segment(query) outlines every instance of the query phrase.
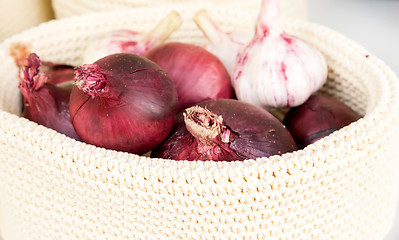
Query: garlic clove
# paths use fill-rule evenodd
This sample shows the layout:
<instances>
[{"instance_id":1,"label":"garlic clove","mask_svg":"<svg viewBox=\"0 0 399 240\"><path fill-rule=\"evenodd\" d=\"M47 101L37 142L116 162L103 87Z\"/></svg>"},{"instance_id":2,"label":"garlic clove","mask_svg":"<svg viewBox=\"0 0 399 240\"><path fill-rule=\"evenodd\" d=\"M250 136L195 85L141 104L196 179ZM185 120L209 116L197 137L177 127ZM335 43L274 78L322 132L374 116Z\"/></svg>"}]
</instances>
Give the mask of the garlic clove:
<instances>
[{"instance_id":1,"label":"garlic clove","mask_svg":"<svg viewBox=\"0 0 399 240\"><path fill-rule=\"evenodd\" d=\"M234 88L238 99L266 108L271 107L290 107L297 106L305 102L310 96L313 93L322 87L326 81L328 69L326 61L324 57L318 50L299 38L288 34L279 26L278 17L278 0L262 0L261 8L256 24L255 33L251 42L244 47L242 51L238 53L233 69L232 82Z\"/></svg>"},{"instance_id":2,"label":"garlic clove","mask_svg":"<svg viewBox=\"0 0 399 240\"><path fill-rule=\"evenodd\" d=\"M203 47L212 53L220 59L225 66L228 71L230 75L232 75L236 57L238 52L252 39L252 35L242 32L231 32L227 33L222 31L211 18L208 13L205 9L200 9L202 10L197 11L193 19L195 23L205 36L208 40L210 42Z\"/></svg>"},{"instance_id":3,"label":"garlic clove","mask_svg":"<svg viewBox=\"0 0 399 240\"><path fill-rule=\"evenodd\" d=\"M168 15L161 20L154 28L147 33L139 32L127 29L120 29L97 35L91 42L89 42L84 52L82 59L82 64L92 63L101 58L114 53L133 53L142 56L150 49L164 42L176 29L180 27L182 23L182 19L180 15L177 11L171 11Z\"/></svg>"}]
</instances>

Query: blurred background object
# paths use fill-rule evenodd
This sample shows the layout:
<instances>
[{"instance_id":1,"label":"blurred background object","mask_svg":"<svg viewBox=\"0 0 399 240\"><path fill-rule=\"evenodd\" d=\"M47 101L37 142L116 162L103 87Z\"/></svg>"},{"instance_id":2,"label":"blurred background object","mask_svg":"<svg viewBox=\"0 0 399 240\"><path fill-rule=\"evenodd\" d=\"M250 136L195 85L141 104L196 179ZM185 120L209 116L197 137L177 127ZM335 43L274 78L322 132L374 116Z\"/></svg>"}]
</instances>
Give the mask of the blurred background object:
<instances>
[{"instance_id":1,"label":"blurred background object","mask_svg":"<svg viewBox=\"0 0 399 240\"><path fill-rule=\"evenodd\" d=\"M10 36L28 28L35 26L43 22L53 19L54 17L53 9L51 4L51 0L0 0L0 6L1 12L0 17L0 21L2 24L0 30L0 41L1 41Z\"/></svg>"},{"instance_id":2,"label":"blurred background object","mask_svg":"<svg viewBox=\"0 0 399 240\"><path fill-rule=\"evenodd\" d=\"M257 8L260 6L261 0L121 0L117 1L113 0L52 0L52 2L56 18L61 18L93 12L108 10L124 9L128 7L151 6L168 4L187 3L198 3L199 7L209 2L221 4L237 5L237 7L243 8L241 7ZM303 19L306 19L307 15L307 0L280 0L281 17L291 17Z\"/></svg>"},{"instance_id":3,"label":"blurred background object","mask_svg":"<svg viewBox=\"0 0 399 240\"><path fill-rule=\"evenodd\" d=\"M385 62L395 73L399 74L399 49L398 45L399 41L399 0L308 0L308 19L309 21L321 24L337 31L361 45L373 54Z\"/></svg>"}]
</instances>

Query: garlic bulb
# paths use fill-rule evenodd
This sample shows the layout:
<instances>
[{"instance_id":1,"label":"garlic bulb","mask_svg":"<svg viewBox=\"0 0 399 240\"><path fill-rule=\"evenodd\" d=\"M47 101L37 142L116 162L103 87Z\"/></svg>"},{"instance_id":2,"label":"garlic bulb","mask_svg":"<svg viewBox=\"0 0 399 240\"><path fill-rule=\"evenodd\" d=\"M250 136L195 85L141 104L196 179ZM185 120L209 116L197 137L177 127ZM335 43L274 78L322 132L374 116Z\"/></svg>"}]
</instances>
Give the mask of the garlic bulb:
<instances>
[{"instance_id":1,"label":"garlic bulb","mask_svg":"<svg viewBox=\"0 0 399 240\"><path fill-rule=\"evenodd\" d=\"M232 75L236 57L238 52L244 47L246 43L249 43L252 38L252 35L242 32L231 32L227 33L220 30L210 17L205 9L200 9L195 15L193 19L198 27L209 41L210 42L203 47L207 50L212 53L219 58L229 72L230 76Z\"/></svg>"},{"instance_id":2,"label":"garlic bulb","mask_svg":"<svg viewBox=\"0 0 399 240\"><path fill-rule=\"evenodd\" d=\"M305 102L312 94L323 86L327 78L328 69L326 61L323 55L316 49L304 41L294 36L287 34L278 24L278 19L279 11L278 0L262 0L261 9L256 24L255 33L252 40L237 56L233 71L232 83L238 99L263 107L290 107L297 106Z\"/></svg>"},{"instance_id":3,"label":"garlic bulb","mask_svg":"<svg viewBox=\"0 0 399 240\"><path fill-rule=\"evenodd\" d=\"M147 33L138 32L127 29L122 29L104 33L95 37L93 41L89 42L84 52L82 59L82 64L92 63L105 56L115 53L133 53L142 56L150 49L164 42L182 23L182 19L179 13L175 11L171 11L168 15L161 20L152 30Z\"/></svg>"}]
</instances>

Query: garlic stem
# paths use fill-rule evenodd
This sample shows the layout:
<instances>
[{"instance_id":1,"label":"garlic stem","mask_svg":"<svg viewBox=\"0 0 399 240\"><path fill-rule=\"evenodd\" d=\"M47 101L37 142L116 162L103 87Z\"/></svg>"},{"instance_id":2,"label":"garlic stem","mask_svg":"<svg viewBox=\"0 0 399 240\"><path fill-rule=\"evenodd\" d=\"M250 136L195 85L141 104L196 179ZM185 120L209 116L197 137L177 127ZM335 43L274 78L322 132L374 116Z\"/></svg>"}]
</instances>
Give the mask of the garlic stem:
<instances>
[{"instance_id":1,"label":"garlic stem","mask_svg":"<svg viewBox=\"0 0 399 240\"><path fill-rule=\"evenodd\" d=\"M229 34L221 30L213 21L205 9L200 9L195 15L193 19L198 27L209 41L210 45L205 48L218 57L222 62L231 76L232 74L235 61L238 51L240 51L244 45L244 40L240 39L236 39Z\"/></svg>"},{"instance_id":2,"label":"garlic stem","mask_svg":"<svg viewBox=\"0 0 399 240\"><path fill-rule=\"evenodd\" d=\"M199 28L208 39L213 46L216 47L221 47L225 48L229 44L225 44L231 41L230 37L224 32L220 30L217 26L212 20L205 9L201 9L196 13L194 17L194 21Z\"/></svg>"},{"instance_id":3,"label":"garlic stem","mask_svg":"<svg viewBox=\"0 0 399 240\"><path fill-rule=\"evenodd\" d=\"M274 27L278 25L279 17L279 0L262 0L261 7L256 24L255 35L260 36L266 36L271 33L269 32L273 29L277 29L278 28Z\"/></svg>"},{"instance_id":4,"label":"garlic stem","mask_svg":"<svg viewBox=\"0 0 399 240\"><path fill-rule=\"evenodd\" d=\"M143 37L143 42L147 47L148 49L153 47L165 41L182 23L182 19L180 15L177 11L172 11L164 18L149 32Z\"/></svg>"}]
</instances>

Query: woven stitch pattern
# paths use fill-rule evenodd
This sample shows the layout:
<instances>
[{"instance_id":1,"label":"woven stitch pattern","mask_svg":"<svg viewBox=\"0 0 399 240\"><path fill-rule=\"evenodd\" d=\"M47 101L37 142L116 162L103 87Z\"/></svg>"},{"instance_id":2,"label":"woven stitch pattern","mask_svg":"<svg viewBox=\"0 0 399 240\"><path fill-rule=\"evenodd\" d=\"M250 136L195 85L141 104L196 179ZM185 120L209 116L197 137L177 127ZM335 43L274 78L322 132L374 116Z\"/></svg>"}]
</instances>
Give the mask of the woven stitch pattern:
<instances>
[{"instance_id":1,"label":"woven stitch pattern","mask_svg":"<svg viewBox=\"0 0 399 240\"><path fill-rule=\"evenodd\" d=\"M9 38L0 45L0 125L0 230L5 240L78 239L338 239L382 239L391 226L398 194L397 154L399 105L397 77L383 62L356 43L325 27L311 23L299 21L282 22L288 32L298 35L319 49L326 56L329 66L329 80L321 91L339 97L365 117L302 150L280 156L235 162L216 162L178 161L141 157L136 155L106 150L82 143L20 117L21 100L17 87L16 69L8 54L8 46L14 41L26 41L43 59L74 64L80 63L80 55L84 46L96 33L123 27L132 27L138 30L148 29L173 8L180 12L185 20L183 26L169 39L201 44L206 41L192 22L191 17L197 8L172 6L164 8L146 7L124 11L91 14L52 21ZM238 30L250 32L256 16L250 10L210 8L210 14L225 31Z\"/></svg>"},{"instance_id":2,"label":"woven stitch pattern","mask_svg":"<svg viewBox=\"0 0 399 240\"><path fill-rule=\"evenodd\" d=\"M127 9L126 7L134 8L141 7L157 6L161 8L168 6L187 5L192 8L193 4L197 9L202 7L209 8L213 8L216 6L223 9L228 3L229 8L250 9L254 9L258 10L260 6L261 0L248 0L244 1L240 0L99 0L70 0L66 1L62 0L52 0L52 4L56 18L62 18L79 15L92 12ZM280 0L280 11L283 18L287 17L292 18L307 19L307 0Z\"/></svg>"}]
</instances>

